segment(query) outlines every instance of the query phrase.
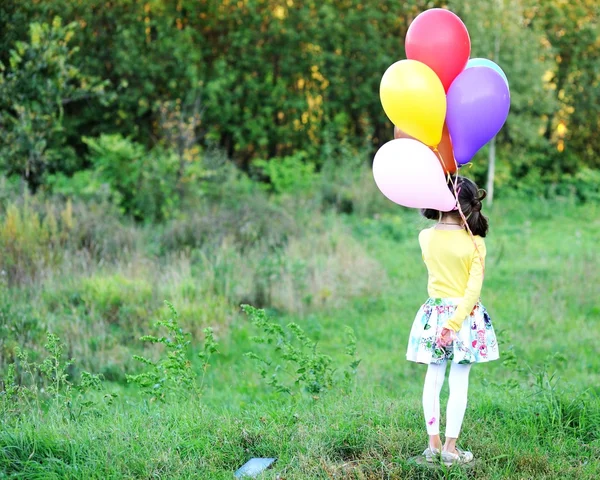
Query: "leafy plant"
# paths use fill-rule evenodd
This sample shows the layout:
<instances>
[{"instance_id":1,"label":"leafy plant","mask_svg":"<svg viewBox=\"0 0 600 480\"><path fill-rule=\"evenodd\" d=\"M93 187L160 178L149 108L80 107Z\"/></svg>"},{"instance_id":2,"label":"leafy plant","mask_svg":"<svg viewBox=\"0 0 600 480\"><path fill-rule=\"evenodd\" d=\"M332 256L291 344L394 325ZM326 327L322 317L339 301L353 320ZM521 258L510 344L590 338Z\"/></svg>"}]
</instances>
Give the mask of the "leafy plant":
<instances>
[{"instance_id":1,"label":"leafy plant","mask_svg":"<svg viewBox=\"0 0 600 480\"><path fill-rule=\"evenodd\" d=\"M291 155L269 161L265 160L257 160L253 162L253 166L258 167L263 174L267 176L271 184L273 190L277 193L287 193L296 194L305 193L315 188L317 184L318 176L315 171L315 165L307 159L307 154L301 151Z\"/></svg>"},{"instance_id":2,"label":"leafy plant","mask_svg":"<svg viewBox=\"0 0 600 480\"><path fill-rule=\"evenodd\" d=\"M355 380L361 360L358 356L357 351L357 340L354 332L352 328L347 325L345 329L348 343L345 348L345 354L350 357L351 361L344 373L345 380L349 384Z\"/></svg>"},{"instance_id":3,"label":"leafy plant","mask_svg":"<svg viewBox=\"0 0 600 480\"><path fill-rule=\"evenodd\" d=\"M87 202L94 202L104 205L120 205L122 200L121 195L106 181L94 170L86 169L88 170L81 170L70 176L60 173L48 175L47 180L48 189L54 194L69 198L78 198Z\"/></svg>"},{"instance_id":4,"label":"leafy plant","mask_svg":"<svg viewBox=\"0 0 600 480\"><path fill-rule=\"evenodd\" d=\"M89 146L90 153L89 157L94 169L93 177L110 186L114 198L125 213L132 215L138 220L159 220L165 218L180 201L176 191L179 165L177 157L170 151L157 147L149 151L141 144L119 134L103 135L97 138L84 137L83 141Z\"/></svg>"},{"instance_id":5,"label":"leafy plant","mask_svg":"<svg viewBox=\"0 0 600 480\"><path fill-rule=\"evenodd\" d=\"M74 359L64 359L65 346L57 335L48 332L44 349L48 355L40 362L29 361L29 353L18 347L15 348L15 362L8 366L3 389L0 396L0 410L13 413L19 413L22 406L27 405L29 411L38 414L42 413L44 404L49 402L59 409L64 409L69 418L74 419L96 407L97 403L88 397L88 393L95 391L100 392L104 390L101 376L82 371L78 383L74 383L70 370L74 363ZM105 393L103 397L106 404L110 404L116 395L112 393Z\"/></svg>"},{"instance_id":6,"label":"leafy plant","mask_svg":"<svg viewBox=\"0 0 600 480\"><path fill-rule=\"evenodd\" d=\"M251 337L255 343L269 346L272 356L265 355L261 352L247 352L245 355L257 362L261 376L266 379L266 383L278 392L293 395L298 392L305 391L317 399L319 395L339 385L340 381L336 374L338 367L330 356L319 351L317 342L308 337L302 328L297 323L289 323L286 328L275 322L270 321L264 309L257 309L249 305L242 305L243 310L255 327L261 331L261 335ZM353 359L345 371L343 379L349 383L355 375L360 361L356 354L356 338L352 330L348 327L346 331L348 338L348 343L344 352ZM283 374L287 375L287 379L282 379Z\"/></svg>"},{"instance_id":7,"label":"leafy plant","mask_svg":"<svg viewBox=\"0 0 600 480\"><path fill-rule=\"evenodd\" d=\"M171 319L158 321L157 325L166 331L163 336L146 335L141 337L142 341L154 345L159 344L164 347L164 353L156 362L138 354L132 357L148 367L147 371L136 375L127 376L128 381L138 385L146 395L150 396L152 400L166 401L170 395L185 395L191 393L199 396L203 391L205 375L212 355L216 353L218 345L214 338L212 328L204 329L205 337L202 350L197 354L201 361L202 375L199 379L190 359L191 355L191 334L183 331L179 324L179 314L171 303L165 302L171 314Z\"/></svg>"},{"instance_id":8,"label":"leafy plant","mask_svg":"<svg viewBox=\"0 0 600 480\"><path fill-rule=\"evenodd\" d=\"M82 137L89 150L89 159L93 168L85 172L79 172L69 179L59 175L49 178L54 193L72 194L87 198L112 201L121 208L122 212L132 215L136 220L153 221L162 220L172 216L174 211L180 206L183 198L189 196L196 199L203 195L202 182L210 177L215 172L205 167L199 148L193 143L194 137L190 139L189 126L180 117L184 114L177 112L163 120L164 129L168 131L167 140L174 142L173 147L166 141L149 149L142 144L119 134L103 134L98 137Z\"/></svg>"},{"instance_id":9,"label":"leafy plant","mask_svg":"<svg viewBox=\"0 0 600 480\"><path fill-rule=\"evenodd\" d=\"M38 367L39 371L43 374L48 381L46 386L48 394L57 401L62 394L69 395L72 385L68 380L68 375L67 370L73 363L72 359L63 360L64 345L61 343L59 338L54 334L48 333L47 338L47 342L43 348L50 354Z\"/></svg>"}]
</instances>

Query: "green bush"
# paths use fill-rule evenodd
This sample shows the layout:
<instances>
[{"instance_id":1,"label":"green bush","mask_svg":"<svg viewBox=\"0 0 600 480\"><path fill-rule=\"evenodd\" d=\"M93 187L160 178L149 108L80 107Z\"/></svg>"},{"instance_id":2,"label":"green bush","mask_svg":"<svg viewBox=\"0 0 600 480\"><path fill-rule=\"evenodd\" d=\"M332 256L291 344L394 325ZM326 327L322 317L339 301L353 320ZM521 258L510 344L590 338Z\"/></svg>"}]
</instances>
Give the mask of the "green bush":
<instances>
[{"instance_id":1,"label":"green bush","mask_svg":"<svg viewBox=\"0 0 600 480\"><path fill-rule=\"evenodd\" d=\"M600 203L600 170L594 170L590 168L583 168L576 173L567 177L564 182L571 187L572 191L576 194L578 199L584 202L591 202Z\"/></svg>"},{"instance_id":2,"label":"green bush","mask_svg":"<svg viewBox=\"0 0 600 480\"><path fill-rule=\"evenodd\" d=\"M316 186L319 177L315 172L315 165L309 161L307 153L301 151L291 155L269 161L263 160L255 160L252 165L257 167L268 179L274 192L281 194L287 193L292 194L309 196Z\"/></svg>"},{"instance_id":3,"label":"green bush","mask_svg":"<svg viewBox=\"0 0 600 480\"><path fill-rule=\"evenodd\" d=\"M134 280L115 273L115 275L97 275L84 280L81 284L81 297L88 311L93 312L106 322L120 325L131 330L148 320L148 312L157 304L153 300L153 289L150 283L139 278Z\"/></svg>"},{"instance_id":4,"label":"green bush","mask_svg":"<svg viewBox=\"0 0 600 480\"><path fill-rule=\"evenodd\" d=\"M103 181L97 173L92 170L87 169L85 170L80 170L70 177L62 173L53 174L47 177L47 187L53 194L67 198L77 198L89 204L93 202L108 205L121 205L122 198L118 191L114 190L109 183Z\"/></svg>"},{"instance_id":5,"label":"green bush","mask_svg":"<svg viewBox=\"0 0 600 480\"><path fill-rule=\"evenodd\" d=\"M96 139L88 138L83 138L90 150L90 161L98 178L107 183L118 194L116 198L123 211L139 220L159 220L167 217L177 206L179 199L176 191L177 183L178 162L174 154L163 150L158 147L148 152L144 146L118 134L112 135L103 135Z\"/></svg>"},{"instance_id":6,"label":"green bush","mask_svg":"<svg viewBox=\"0 0 600 480\"><path fill-rule=\"evenodd\" d=\"M113 134L92 138L84 137L84 141L90 150L89 160L92 165L91 169L79 172L69 178L62 175L56 175L50 179L50 185L53 193L101 202L107 201L119 206L122 213L129 215L139 221L155 222L164 220L175 215L185 199L188 203L197 202L204 196L204 185L217 173L205 167L203 157L198 147L193 145L179 151L173 150L159 144L148 151L145 146L119 134Z\"/></svg>"},{"instance_id":7,"label":"green bush","mask_svg":"<svg viewBox=\"0 0 600 480\"><path fill-rule=\"evenodd\" d=\"M513 179L508 187L499 190L499 198L511 198L526 199L537 198L566 200L572 203L600 203L600 171L584 167L575 173L567 174L557 174L551 175L536 168L530 169L526 175L519 179Z\"/></svg>"}]
</instances>

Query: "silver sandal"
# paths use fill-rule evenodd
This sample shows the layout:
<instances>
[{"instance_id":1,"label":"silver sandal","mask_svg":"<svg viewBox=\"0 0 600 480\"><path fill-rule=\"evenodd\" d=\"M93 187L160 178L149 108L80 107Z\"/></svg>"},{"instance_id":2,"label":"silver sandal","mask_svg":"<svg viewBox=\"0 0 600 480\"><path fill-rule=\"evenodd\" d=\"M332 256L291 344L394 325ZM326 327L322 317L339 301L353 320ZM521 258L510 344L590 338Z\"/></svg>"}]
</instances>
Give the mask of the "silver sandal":
<instances>
[{"instance_id":1,"label":"silver sandal","mask_svg":"<svg viewBox=\"0 0 600 480\"><path fill-rule=\"evenodd\" d=\"M432 463L438 461L438 460L440 456L440 450L435 448L428 447L423 453L427 462Z\"/></svg>"},{"instance_id":2,"label":"silver sandal","mask_svg":"<svg viewBox=\"0 0 600 480\"><path fill-rule=\"evenodd\" d=\"M450 452L444 451L441 452L442 462L447 466L451 466L455 464L466 464L472 462L474 458L473 453L469 451L465 451L455 448L458 454L454 454Z\"/></svg>"}]
</instances>

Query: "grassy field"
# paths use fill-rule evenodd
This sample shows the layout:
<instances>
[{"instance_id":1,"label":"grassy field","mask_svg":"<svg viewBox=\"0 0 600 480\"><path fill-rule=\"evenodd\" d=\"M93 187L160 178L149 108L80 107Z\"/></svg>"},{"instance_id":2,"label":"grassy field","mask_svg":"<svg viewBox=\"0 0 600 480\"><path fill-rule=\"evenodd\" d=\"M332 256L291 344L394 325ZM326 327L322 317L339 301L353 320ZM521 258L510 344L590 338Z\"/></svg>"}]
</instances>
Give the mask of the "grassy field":
<instances>
[{"instance_id":1,"label":"grassy field","mask_svg":"<svg viewBox=\"0 0 600 480\"><path fill-rule=\"evenodd\" d=\"M491 314L501 345L501 361L473 367L467 413L459 445L472 451L478 460L471 468L426 469L408 461L427 446L420 401L424 367L404 361L407 338L415 312L426 297L426 273L420 257L416 235L427 223L414 212L387 209L379 214L360 212L349 215L311 211L303 205L292 212L293 222L283 208L275 207L237 231L261 240L244 249L232 234L197 248L183 246L159 253L156 247L186 236L183 226L173 223L167 232L138 232L136 227L115 227L112 239L99 256L65 255L36 278L4 287L1 317L5 337L0 344L5 385L1 403L0 478L40 479L161 478L230 479L236 469L253 456L277 456L277 464L261 478L297 479L374 478L591 479L600 477L600 359L595 329L600 316L597 240L600 236L598 205L577 206L568 201L501 201L493 207L483 300ZM126 381L126 375L153 370L131 356L143 353L155 361L165 358L170 345L144 348L140 335L157 333L155 320L170 318L161 301L169 299L180 313L181 328L192 333L189 346L191 367L175 353L173 363L161 371L160 387L143 388ZM29 363L43 363L42 336L47 329L57 334L67 346L61 355L54 348L47 375L36 370L27 378L24 359L15 361L22 388L11 389L6 374L16 345L30 351ZM285 327L281 334L252 322L238 310L242 302L266 307L272 321ZM204 327L212 327L218 347L210 359L196 357L206 343ZM82 369L105 376L85 392L76 389ZM353 329L360 366L352 373L346 326ZM323 369L319 375L294 382L302 363ZM298 342L290 321L300 326L310 341ZM275 372L281 392L266 384ZM243 354L250 351L272 363L261 363ZM72 356L75 364L62 369L61 363ZM199 236L203 225L199 219L192 232ZM257 364L267 369L262 379ZM112 250L126 252L109 257Z\"/></svg>"}]
</instances>

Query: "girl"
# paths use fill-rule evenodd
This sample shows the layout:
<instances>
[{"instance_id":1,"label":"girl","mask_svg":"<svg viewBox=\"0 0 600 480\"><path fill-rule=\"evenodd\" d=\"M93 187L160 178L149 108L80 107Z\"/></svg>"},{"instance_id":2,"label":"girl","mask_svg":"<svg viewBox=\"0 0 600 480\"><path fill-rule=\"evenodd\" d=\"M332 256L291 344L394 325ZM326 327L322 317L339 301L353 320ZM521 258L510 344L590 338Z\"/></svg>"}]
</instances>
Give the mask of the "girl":
<instances>
[{"instance_id":1,"label":"girl","mask_svg":"<svg viewBox=\"0 0 600 480\"><path fill-rule=\"evenodd\" d=\"M471 365L499 359L497 340L489 315L479 301L484 275L484 265L486 250L484 241L488 228L487 218L481 213L482 201L487 192L478 189L475 183L458 175L450 186L457 195L457 206L453 212L442 212L429 209L421 210L424 217L438 221L435 226L420 232L419 239L423 259L428 269L428 293L430 298L422 306L416 316L411 330L406 359L419 363L428 364L423 393L423 406L427 431L429 435L429 446L423 453L430 463L440 457L447 466L457 463L467 463L473 460L472 452L459 450L456 446L467 403L468 378ZM447 406L446 437L443 449L439 433L440 419L439 395L444 382L447 361L451 363L449 378L450 393Z\"/></svg>"}]
</instances>

